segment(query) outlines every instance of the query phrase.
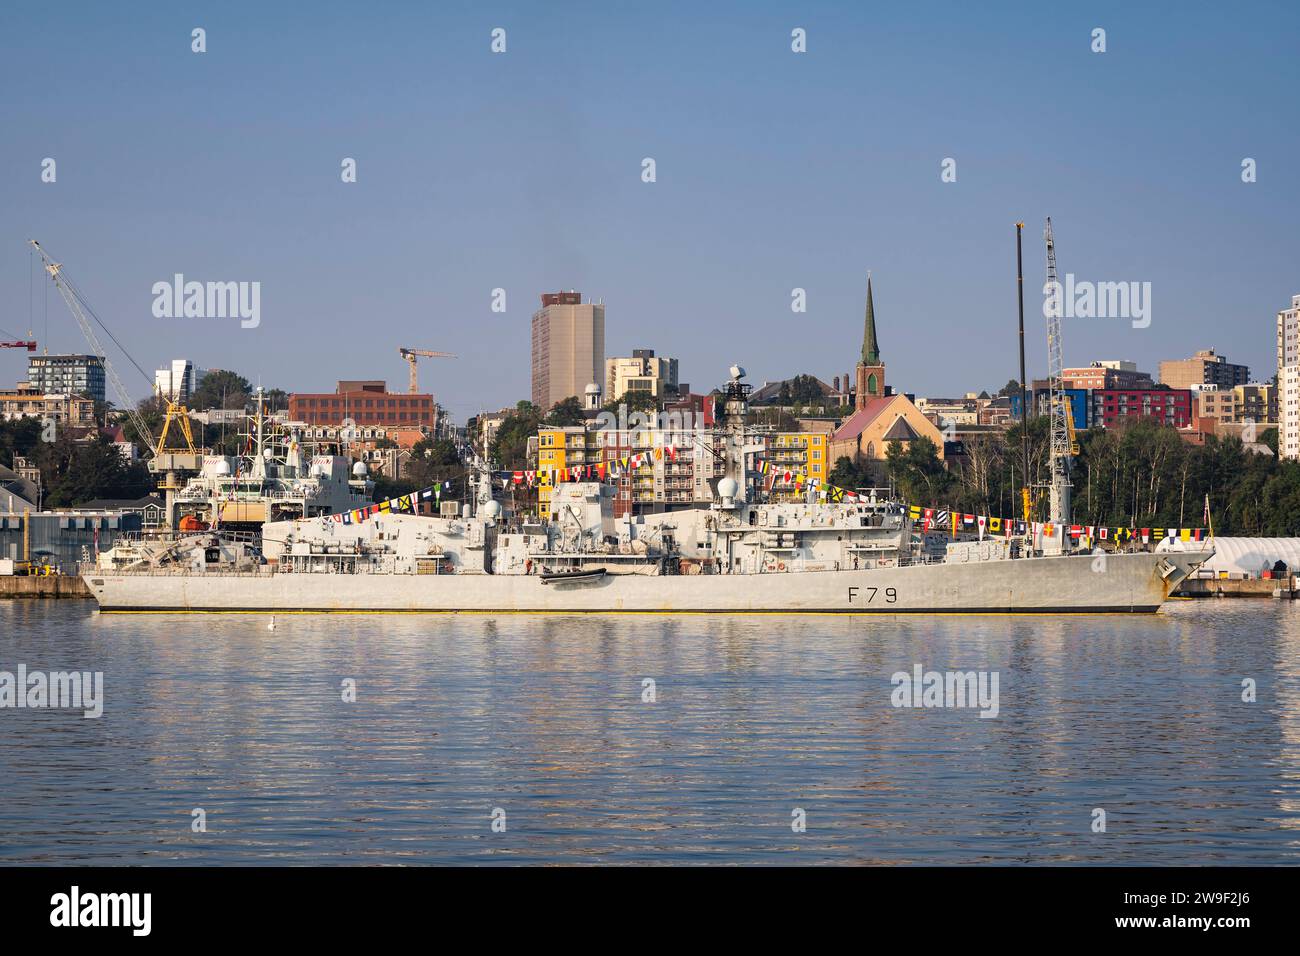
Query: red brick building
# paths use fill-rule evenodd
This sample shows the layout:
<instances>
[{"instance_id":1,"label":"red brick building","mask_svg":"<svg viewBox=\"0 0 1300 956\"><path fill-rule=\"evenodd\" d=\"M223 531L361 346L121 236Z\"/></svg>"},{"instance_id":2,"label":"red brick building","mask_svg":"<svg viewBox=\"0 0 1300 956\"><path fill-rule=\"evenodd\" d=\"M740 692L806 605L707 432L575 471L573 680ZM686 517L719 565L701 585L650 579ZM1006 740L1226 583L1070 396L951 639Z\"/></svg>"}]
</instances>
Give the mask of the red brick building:
<instances>
[{"instance_id":1,"label":"red brick building","mask_svg":"<svg viewBox=\"0 0 1300 956\"><path fill-rule=\"evenodd\" d=\"M289 396L289 419L316 425L338 425L348 418L358 425L379 425L387 427L427 427L431 429L436 426L436 410L432 394L389 393L383 380L339 381L335 393L294 393Z\"/></svg>"},{"instance_id":2,"label":"red brick building","mask_svg":"<svg viewBox=\"0 0 1300 956\"><path fill-rule=\"evenodd\" d=\"M1130 389L1110 388L1092 390L1090 397L1092 404L1090 420L1092 424L1110 428L1124 419L1146 417L1177 428L1186 428L1192 424L1194 407L1191 390L1181 389Z\"/></svg>"}]
</instances>

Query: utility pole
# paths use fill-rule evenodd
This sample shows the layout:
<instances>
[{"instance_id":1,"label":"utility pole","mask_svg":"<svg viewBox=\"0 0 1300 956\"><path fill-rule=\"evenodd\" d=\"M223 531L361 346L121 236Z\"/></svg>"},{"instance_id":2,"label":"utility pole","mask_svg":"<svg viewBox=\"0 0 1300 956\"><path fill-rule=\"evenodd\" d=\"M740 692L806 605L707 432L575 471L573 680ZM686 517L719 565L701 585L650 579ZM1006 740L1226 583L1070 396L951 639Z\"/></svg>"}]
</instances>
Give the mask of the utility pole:
<instances>
[{"instance_id":1,"label":"utility pole","mask_svg":"<svg viewBox=\"0 0 1300 956\"><path fill-rule=\"evenodd\" d=\"M1026 381L1023 274L1022 239L1023 221L1016 222L1018 313L1019 311L1019 353L1022 441L1023 472L1022 477L1022 508L1023 520L1027 523L1031 519L1030 461L1028 431L1029 410L1028 406Z\"/></svg>"}]
</instances>

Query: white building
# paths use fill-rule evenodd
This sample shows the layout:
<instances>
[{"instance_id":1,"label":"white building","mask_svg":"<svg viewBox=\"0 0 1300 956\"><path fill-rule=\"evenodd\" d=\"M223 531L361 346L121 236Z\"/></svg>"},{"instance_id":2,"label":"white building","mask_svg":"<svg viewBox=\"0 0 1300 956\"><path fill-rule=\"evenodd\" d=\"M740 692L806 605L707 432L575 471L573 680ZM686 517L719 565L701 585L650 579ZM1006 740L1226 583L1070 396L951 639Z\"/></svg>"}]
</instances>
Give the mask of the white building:
<instances>
[{"instance_id":1,"label":"white building","mask_svg":"<svg viewBox=\"0 0 1300 956\"><path fill-rule=\"evenodd\" d=\"M196 371L191 361L187 359L174 359L168 368L155 370L155 386L158 393L162 396L178 403L187 403L194 391L197 382Z\"/></svg>"},{"instance_id":2,"label":"white building","mask_svg":"<svg viewBox=\"0 0 1300 956\"><path fill-rule=\"evenodd\" d=\"M1279 457L1285 459L1300 459L1300 294L1293 296L1291 307L1277 312L1278 407L1279 429Z\"/></svg>"}]
</instances>

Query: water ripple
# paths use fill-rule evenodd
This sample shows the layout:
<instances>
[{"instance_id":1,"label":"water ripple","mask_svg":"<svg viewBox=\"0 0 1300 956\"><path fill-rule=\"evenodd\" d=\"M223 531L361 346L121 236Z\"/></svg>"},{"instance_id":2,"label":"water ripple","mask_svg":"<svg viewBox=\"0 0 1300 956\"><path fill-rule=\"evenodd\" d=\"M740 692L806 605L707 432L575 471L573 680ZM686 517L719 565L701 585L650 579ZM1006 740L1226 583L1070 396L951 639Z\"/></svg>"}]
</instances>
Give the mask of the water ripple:
<instances>
[{"instance_id":1,"label":"water ripple","mask_svg":"<svg viewBox=\"0 0 1300 956\"><path fill-rule=\"evenodd\" d=\"M977 618L594 617L280 616L272 633L259 616L98 616L83 602L0 603L0 668L103 670L107 703L99 721L66 711L0 710L0 863L950 863L1265 864L1300 860L1300 608L1274 601L1177 602L1157 617ZM1000 675L1000 715L982 720L974 709L894 709L889 676L918 664L929 670L992 670ZM207 833L191 832L192 809L207 814ZM1093 808L1106 810L1106 833L1092 833ZM1241 701L1244 678L1256 681L1258 702ZM806 811L807 832L791 831L794 809ZM656 681L656 702L642 702L644 678ZM357 701L342 701L343 680L356 680ZM494 807L505 811L505 833L491 828Z\"/></svg>"}]
</instances>

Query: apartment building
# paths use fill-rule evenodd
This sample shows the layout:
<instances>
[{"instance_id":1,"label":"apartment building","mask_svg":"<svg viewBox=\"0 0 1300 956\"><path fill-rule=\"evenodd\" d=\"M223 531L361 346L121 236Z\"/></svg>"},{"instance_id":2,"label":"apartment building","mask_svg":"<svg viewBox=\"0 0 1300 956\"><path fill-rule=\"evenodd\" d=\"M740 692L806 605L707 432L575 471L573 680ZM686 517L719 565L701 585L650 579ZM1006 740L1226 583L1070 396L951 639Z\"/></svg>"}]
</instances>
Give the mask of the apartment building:
<instances>
[{"instance_id":1,"label":"apartment building","mask_svg":"<svg viewBox=\"0 0 1300 956\"><path fill-rule=\"evenodd\" d=\"M1161 361L1159 367L1160 382L1172 388L1183 389L1207 385L1215 386L1220 389L1228 389L1249 383L1249 370L1247 366L1227 362L1224 356L1217 355L1214 349L1197 351L1191 358L1179 360Z\"/></svg>"},{"instance_id":2,"label":"apartment building","mask_svg":"<svg viewBox=\"0 0 1300 956\"><path fill-rule=\"evenodd\" d=\"M714 501L713 484L725 474L724 435L709 429L646 428L623 430L570 426L539 428L537 446L539 511L547 512L557 472L574 466L606 465L629 459L629 467L613 480L615 489L614 510L616 515L662 511ZM765 450L754 455L750 465L756 469L758 457L766 458L771 466L763 484L774 500L795 500L801 497L792 478L796 474L825 483L828 473L828 434L801 433L772 433L759 439ZM631 460L640 455L640 467L631 467Z\"/></svg>"},{"instance_id":3,"label":"apartment building","mask_svg":"<svg viewBox=\"0 0 1300 956\"><path fill-rule=\"evenodd\" d=\"M389 427L424 427L436 430L438 417L436 405L431 394L390 393L384 380L343 380L338 382L335 393L294 393L289 396L288 417L293 420L318 425L343 424L346 419L357 425L375 425Z\"/></svg>"},{"instance_id":4,"label":"apartment building","mask_svg":"<svg viewBox=\"0 0 1300 956\"><path fill-rule=\"evenodd\" d=\"M187 404L196 387L199 376L191 361L186 359L173 359L168 367L156 370L155 375L155 388L158 394L176 403Z\"/></svg>"},{"instance_id":5,"label":"apartment building","mask_svg":"<svg viewBox=\"0 0 1300 956\"><path fill-rule=\"evenodd\" d=\"M1226 389L1209 386L1194 391L1198 418L1216 418L1220 423L1243 423L1249 420L1257 424L1276 424L1278 420L1278 388L1270 384L1245 384Z\"/></svg>"},{"instance_id":6,"label":"apartment building","mask_svg":"<svg viewBox=\"0 0 1300 956\"><path fill-rule=\"evenodd\" d=\"M583 398L587 385L605 382L605 306L601 303L583 302L579 291L542 294L542 308L533 314L531 332L532 402L545 411L569 397Z\"/></svg>"},{"instance_id":7,"label":"apartment building","mask_svg":"<svg viewBox=\"0 0 1300 956\"><path fill-rule=\"evenodd\" d=\"M1279 436L1279 458L1300 459L1300 294L1292 296L1291 308L1280 310L1277 314L1278 404Z\"/></svg>"},{"instance_id":8,"label":"apartment building","mask_svg":"<svg viewBox=\"0 0 1300 956\"><path fill-rule=\"evenodd\" d=\"M58 425L68 425L80 427L89 427L95 425L94 402L90 399L67 394L47 394L37 388L21 385L16 389L0 391L0 420L10 420L28 417L53 420Z\"/></svg>"},{"instance_id":9,"label":"apartment building","mask_svg":"<svg viewBox=\"0 0 1300 956\"><path fill-rule=\"evenodd\" d=\"M100 356L79 354L32 356L28 357L28 386L47 395L62 395L83 396L102 403L106 399L104 358Z\"/></svg>"},{"instance_id":10,"label":"apartment building","mask_svg":"<svg viewBox=\"0 0 1300 956\"><path fill-rule=\"evenodd\" d=\"M1091 393L1092 407L1090 417L1091 425L1111 428L1128 419L1147 418L1178 428L1188 428L1193 420L1192 391L1185 389L1094 389Z\"/></svg>"},{"instance_id":11,"label":"apartment building","mask_svg":"<svg viewBox=\"0 0 1300 956\"><path fill-rule=\"evenodd\" d=\"M605 360L604 394L608 400L620 399L630 393L643 393L650 394L660 401L678 392L679 361L675 358L657 357L653 349L635 349L630 357L616 357Z\"/></svg>"},{"instance_id":12,"label":"apartment building","mask_svg":"<svg viewBox=\"0 0 1300 956\"><path fill-rule=\"evenodd\" d=\"M1089 390L1104 389L1122 389L1137 390L1154 388L1155 383L1150 375L1137 369L1136 363L1124 360L1102 360L1091 363L1088 367L1065 368L1062 372L1062 382L1068 388Z\"/></svg>"}]
</instances>

